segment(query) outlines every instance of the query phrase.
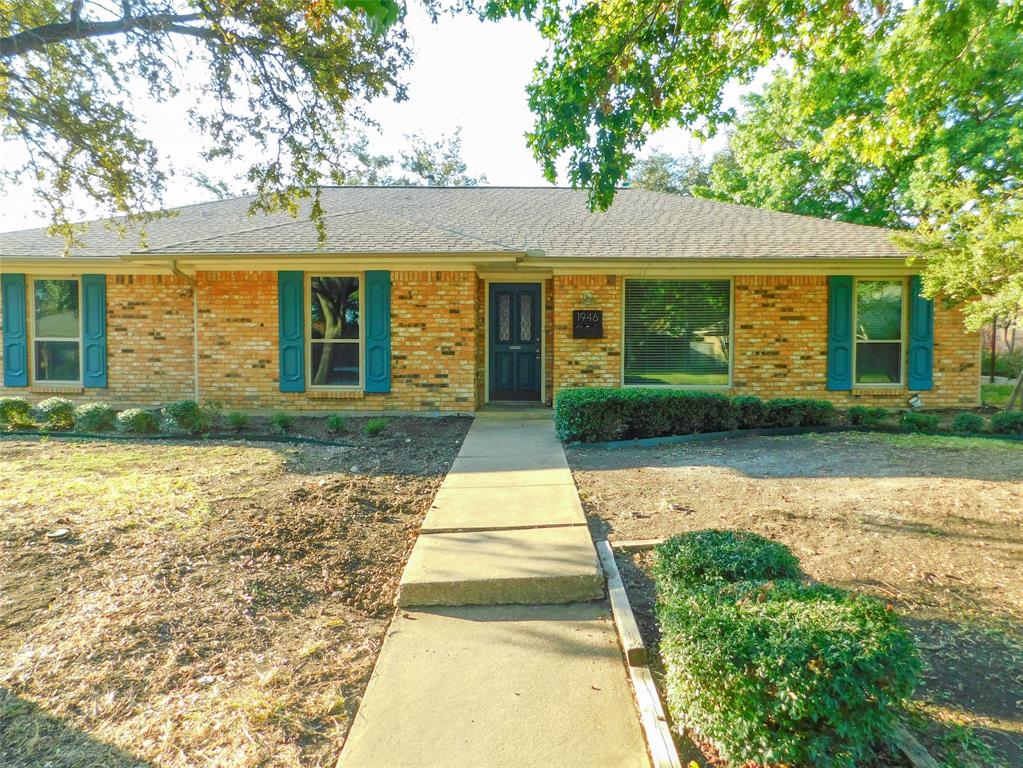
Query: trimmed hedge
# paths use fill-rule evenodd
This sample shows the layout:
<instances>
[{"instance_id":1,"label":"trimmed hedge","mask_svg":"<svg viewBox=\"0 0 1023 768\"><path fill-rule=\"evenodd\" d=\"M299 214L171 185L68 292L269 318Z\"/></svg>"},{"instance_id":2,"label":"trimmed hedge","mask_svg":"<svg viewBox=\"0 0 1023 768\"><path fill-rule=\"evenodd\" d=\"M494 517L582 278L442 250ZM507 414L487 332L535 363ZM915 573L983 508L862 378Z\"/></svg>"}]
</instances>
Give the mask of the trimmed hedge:
<instances>
[{"instance_id":1,"label":"trimmed hedge","mask_svg":"<svg viewBox=\"0 0 1023 768\"><path fill-rule=\"evenodd\" d=\"M901 415L900 422L901 426L915 432L937 432L940 426L940 416L937 414L909 411Z\"/></svg>"},{"instance_id":2,"label":"trimmed hedge","mask_svg":"<svg viewBox=\"0 0 1023 768\"><path fill-rule=\"evenodd\" d=\"M116 413L111 407L103 403L94 402L80 405L74 411L74 419L77 430L84 432L102 432L113 431L116 423Z\"/></svg>"},{"instance_id":3,"label":"trimmed hedge","mask_svg":"<svg viewBox=\"0 0 1023 768\"><path fill-rule=\"evenodd\" d=\"M876 745L889 740L901 714L916 687L920 666L912 639L893 612L877 601L823 586L784 580L776 582L744 582L691 589L658 608L668 705L675 716L713 744L725 760L736 763L808 765L853 768L868 759Z\"/></svg>"},{"instance_id":4,"label":"trimmed hedge","mask_svg":"<svg viewBox=\"0 0 1023 768\"><path fill-rule=\"evenodd\" d=\"M121 411L117 416L118 428L123 432L130 434L153 434L159 432L160 425L159 420L153 412L138 407Z\"/></svg>"},{"instance_id":5,"label":"trimmed hedge","mask_svg":"<svg viewBox=\"0 0 1023 768\"><path fill-rule=\"evenodd\" d=\"M558 394L555 405L555 425L559 437L565 441L594 442L745 429L782 426L824 426L836 423L837 413L832 402L817 400L781 399L764 401L752 396L730 397L722 393L687 390L644 388L594 388L566 388Z\"/></svg>"},{"instance_id":6,"label":"trimmed hedge","mask_svg":"<svg viewBox=\"0 0 1023 768\"><path fill-rule=\"evenodd\" d=\"M1023 435L1023 411L1005 411L991 416L990 421L990 429L992 433L999 434Z\"/></svg>"},{"instance_id":7,"label":"trimmed hedge","mask_svg":"<svg viewBox=\"0 0 1023 768\"><path fill-rule=\"evenodd\" d=\"M55 431L64 431L72 429L75 425L75 404L66 398L52 397L39 402L36 406L36 411L45 418L43 428Z\"/></svg>"},{"instance_id":8,"label":"trimmed hedge","mask_svg":"<svg viewBox=\"0 0 1023 768\"><path fill-rule=\"evenodd\" d=\"M31 428L35 426L31 418L31 405L27 399L20 397L1 397L0 402L0 428L15 429Z\"/></svg>"},{"instance_id":9,"label":"trimmed hedge","mask_svg":"<svg viewBox=\"0 0 1023 768\"><path fill-rule=\"evenodd\" d=\"M876 744L888 741L919 680L920 662L912 639L894 612L877 600L821 585L802 583L797 559L782 545L747 532L701 531L671 538L656 549L654 572L658 595L657 616L662 635L660 647L665 666L666 697L673 716L715 747L728 763L787 764L851 768L867 760Z\"/></svg>"},{"instance_id":10,"label":"trimmed hedge","mask_svg":"<svg viewBox=\"0 0 1023 768\"><path fill-rule=\"evenodd\" d=\"M667 597L678 589L686 589L718 583L732 583L745 580L799 579L803 577L797 558L783 545L750 532L723 530L706 530L670 537L656 548L653 572L660 597Z\"/></svg>"}]
</instances>

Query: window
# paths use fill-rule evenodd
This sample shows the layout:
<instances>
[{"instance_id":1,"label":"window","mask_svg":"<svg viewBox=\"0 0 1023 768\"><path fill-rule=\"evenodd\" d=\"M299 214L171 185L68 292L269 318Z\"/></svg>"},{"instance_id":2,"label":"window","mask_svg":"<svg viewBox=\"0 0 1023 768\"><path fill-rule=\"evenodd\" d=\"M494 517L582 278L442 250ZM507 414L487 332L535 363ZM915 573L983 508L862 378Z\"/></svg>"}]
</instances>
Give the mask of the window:
<instances>
[{"instance_id":1,"label":"window","mask_svg":"<svg viewBox=\"0 0 1023 768\"><path fill-rule=\"evenodd\" d=\"M863 385L897 385L902 383L904 319L904 283L900 280L861 280L856 282L855 331L855 383Z\"/></svg>"},{"instance_id":2,"label":"window","mask_svg":"<svg viewBox=\"0 0 1023 768\"><path fill-rule=\"evenodd\" d=\"M629 385L727 386L729 382L730 338L730 281L627 280L625 285L624 332L624 384Z\"/></svg>"},{"instance_id":3,"label":"window","mask_svg":"<svg viewBox=\"0 0 1023 768\"><path fill-rule=\"evenodd\" d=\"M359 387L361 383L361 359L360 278L356 276L326 276L311 278L309 284L309 357L311 386L336 387Z\"/></svg>"},{"instance_id":4,"label":"window","mask_svg":"<svg viewBox=\"0 0 1023 768\"><path fill-rule=\"evenodd\" d=\"M34 379L39 382L56 383L78 383L81 379L81 330L79 281L74 279L38 279L33 281L33 297Z\"/></svg>"}]
</instances>

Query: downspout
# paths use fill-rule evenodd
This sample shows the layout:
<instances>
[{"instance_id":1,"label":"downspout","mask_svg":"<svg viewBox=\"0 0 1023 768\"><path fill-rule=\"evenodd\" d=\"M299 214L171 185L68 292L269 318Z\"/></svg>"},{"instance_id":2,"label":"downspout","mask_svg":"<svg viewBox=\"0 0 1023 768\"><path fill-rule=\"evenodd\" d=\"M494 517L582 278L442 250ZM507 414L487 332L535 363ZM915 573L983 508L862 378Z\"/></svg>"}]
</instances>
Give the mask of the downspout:
<instances>
[{"instance_id":1,"label":"downspout","mask_svg":"<svg viewBox=\"0 0 1023 768\"><path fill-rule=\"evenodd\" d=\"M197 282L195 276L189 276L179 268L176 261L171 261L171 272L186 281L191 287L192 299L193 365L193 398L197 403L200 399L199 367L198 309Z\"/></svg>"}]
</instances>

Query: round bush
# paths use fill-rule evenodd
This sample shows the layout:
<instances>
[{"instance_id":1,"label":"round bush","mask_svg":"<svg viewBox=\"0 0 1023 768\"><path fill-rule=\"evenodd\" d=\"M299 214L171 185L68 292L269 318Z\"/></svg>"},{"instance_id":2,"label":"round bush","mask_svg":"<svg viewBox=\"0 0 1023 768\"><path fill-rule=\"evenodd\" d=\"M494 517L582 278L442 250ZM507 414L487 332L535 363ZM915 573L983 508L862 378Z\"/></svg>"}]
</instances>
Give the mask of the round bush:
<instances>
[{"instance_id":1,"label":"round bush","mask_svg":"<svg viewBox=\"0 0 1023 768\"><path fill-rule=\"evenodd\" d=\"M990 421L990 427L992 432L998 434L1008 434L1023 435L1023 411L1007 411L992 415Z\"/></svg>"},{"instance_id":2,"label":"round bush","mask_svg":"<svg viewBox=\"0 0 1023 768\"><path fill-rule=\"evenodd\" d=\"M75 425L75 406L69 399L54 397L43 400L37 404L36 410L44 419L44 428L56 431L71 430Z\"/></svg>"},{"instance_id":3,"label":"round bush","mask_svg":"<svg viewBox=\"0 0 1023 768\"><path fill-rule=\"evenodd\" d=\"M878 601L822 586L783 581L728 584L680 592L672 602L658 607L668 706L675 718L715 746L728 763L812 765L851 768L868 760L875 745L889 738L917 683L920 666L913 641L894 613Z\"/></svg>"},{"instance_id":4,"label":"round bush","mask_svg":"<svg viewBox=\"0 0 1023 768\"><path fill-rule=\"evenodd\" d=\"M135 408L123 411L117 415L118 427L124 432L131 434L151 434L159 431L159 421L154 413L143 409Z\"/></svg>"},{"instance_id":5,"label":"round bush","mask_svg":"<svg viewBox=\"0 0 1023 768\"><path fill-rule=\"evenodd\" d=\"M977 414L970 412L963 412L956 415L951 424L952 431L962 433L978 433L983 431L985 423L983 417Z\"/></svg>"},{"instance_id":6,"label":"round bush","mask_svg":"<svg viewBox=\"0 0 1023 768\"><path fill-rule=\"evenodd\" d=\"M208 432L214 425L218 412L215 406L209 405L201 405L193 400L182 400L168 403L162 407L162 412L168 427L175 431L181 431L191 434L200 434Z\"/></svg>"},{"instance_id":7,"label":"round bush","mask_svg":"<svg viewBox=\"0 0 1023 768\"><path fill-rule=\"evenodd\" d=\"M108 405L101 403L87 403L76 408L74 412L75 424L80 431L89 432L102 432L114 430L116 420L114 410Z\"/></svg>"},{"instance_id":8,"label":"round bush","mask_svg":"<svg viewBox=\"0 0 1023 768\"><path fill-rule=\"evenodd\" d=\"M704 530L671 537L656 547L653 571L659 596L667 597L680 590L722 582L733 582L747 580L800 579L802 575L797 558L783 545L750 532L722 530Z\"/></svg>"},{"instance_id":9,"label":"round bush","mask_svg":"<svg viewBox=\"0 0 1023 768\"><path fill-rule=\"evenodd\" d=\"M0 427L10 429L30 428L35 426L31 418L31 405L25 398L17 397L2 397L0 401Z\"/></svg>"},{"instance_id":10,"label":"round bush","mask_svg":"<svg viewBox=\"0 0 1023 768\"><path fill-rule=\"evenodd\" d=\"M888 413L884 408L880 407L854 406L848 409L847 416L850 424L865 426L876 426L886 421L888 417Z\"/></svg>"},{"instance_id":11,"label":"round bush","mask_svg":"<svg viewBox=\"0 0 1023 768\"><path fill-rule=\"evenodd\" d=\"M924 413L909 411L902 415L900 422L903 427L915 432L932 432L937 431L940 425L940 416L937 414Z\"/></svg>"}]
</instances>

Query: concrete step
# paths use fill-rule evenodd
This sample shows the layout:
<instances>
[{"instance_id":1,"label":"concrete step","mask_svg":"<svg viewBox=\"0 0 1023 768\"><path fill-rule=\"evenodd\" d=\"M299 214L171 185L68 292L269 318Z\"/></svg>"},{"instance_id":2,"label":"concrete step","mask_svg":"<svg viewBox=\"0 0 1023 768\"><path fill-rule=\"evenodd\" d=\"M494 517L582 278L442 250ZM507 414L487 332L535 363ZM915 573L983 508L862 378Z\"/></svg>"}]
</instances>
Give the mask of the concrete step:
<instances>
[{"instance_id":1,"label":"concrete step","mask_svg":"<svg viewBox=\"0 0 1023 768\"><path fill-rule=\"evenodd\" d=\"M548 604L601 599L603 595L603 581L597 556L586 526L567 527L427 534L420 535L408 560L400 583L397 600L399 606L514 604Z\"/></svg>"},{"instance_id":2,"label":"concrete step","mask_svg":"<svg viewBox=\"0 0 1023 768\"><path fill-rule=\"evenodd\" d=\"M338 768L454 768L461 765L485 768L523 768L527 766L650 768L613 625L603 602L558 606L499 606L451 608L396 613L381 651L368 688L338 762Z\"/></svg>"},{"instance_id":3,"label":"concrete step","mask_svg":"<svg viewBox=\"0 0 1023 768\"><path fill-rule=\"evenodd\" d=\"M468 488L450 487L445 484L438 492L422 526L422 533L443 533L482 530L555 527L569 525L587 525L575 486L571 484L503 487L498 494L487 488Z\"/></svg>"},{"instance_id":4,"label":"concrete step","mask_svg":"<svg viewBox=\"0 0 1023 768\"><path fill-rule=\"evenodd\" d=\"M530 455L517 455L474 457L465 457L458 455L442 485L448 488L487 488L496 489L492 495L496 497L510 486L553 485L573 485L573 479L563 451L559 449L555 452Z\"/></svg>"}]
</instances>

